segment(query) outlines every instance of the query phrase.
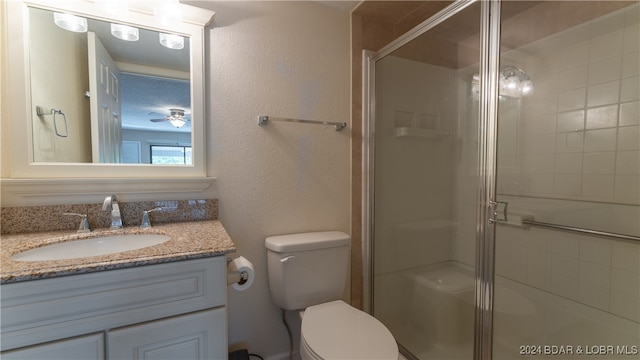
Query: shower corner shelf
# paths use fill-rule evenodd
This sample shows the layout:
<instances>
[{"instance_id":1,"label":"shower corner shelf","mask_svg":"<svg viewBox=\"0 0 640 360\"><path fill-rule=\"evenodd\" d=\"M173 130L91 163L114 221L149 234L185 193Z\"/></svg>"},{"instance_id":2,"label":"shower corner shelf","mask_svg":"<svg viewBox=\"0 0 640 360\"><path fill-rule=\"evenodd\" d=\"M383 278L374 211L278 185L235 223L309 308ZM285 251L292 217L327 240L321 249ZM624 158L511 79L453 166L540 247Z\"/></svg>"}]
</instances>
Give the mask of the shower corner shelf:
<instances>
[{"instance_id":1,"label":"shower corner shelf","mask_svg":"<svg viewBox=\"0 0 640 360\"><path fill-rule=\"evenodd\" d=\"M394 130L394 137L403 138L420 138L438 140L443 138L449 136L449 132L439 130L418 128L412 127L395 127Z\"/></svg>"}]
</instances>

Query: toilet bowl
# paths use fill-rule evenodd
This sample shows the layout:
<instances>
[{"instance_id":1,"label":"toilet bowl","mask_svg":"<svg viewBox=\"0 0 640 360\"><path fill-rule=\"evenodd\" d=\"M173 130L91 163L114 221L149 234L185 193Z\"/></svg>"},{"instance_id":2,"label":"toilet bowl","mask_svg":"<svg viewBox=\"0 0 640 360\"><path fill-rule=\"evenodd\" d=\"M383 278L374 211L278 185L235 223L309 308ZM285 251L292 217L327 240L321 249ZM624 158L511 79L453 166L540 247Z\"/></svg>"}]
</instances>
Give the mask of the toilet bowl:
<instances>
[{"instance_id":1,"label":"toilet bowl","mask_svg":"<svg viewBox=\"0 0 640 360\"><path fill-rule=\"evenodd\" d=\"M284 310L304 310L301 327L300 352L302 360L321 359L334 360L338 359L349 360L363 359L372 360L398 360L398 347L390 331L379 321L369 314L352 307L341 300L344 292L348 270L350 247L350 238L347 234L336 231L320 232L274 236L266 238L268 274L270 292L274 303Z\"/></svg>"},{"instance_id":2,"label":"toilet bowl","mask_svg":"<svg viewBox=\"0 0 640 360\"><path fill-rule=\"evenodd\" d=\"M312 306L306 309L302 320L300 353L303 360L318 359L365 359L370 360L377 359L398 360L398 350L394 338L388 329L378 320L366 313L352 307L341 300L338 300L318 305Z\"/></svg>"}]
</instances>

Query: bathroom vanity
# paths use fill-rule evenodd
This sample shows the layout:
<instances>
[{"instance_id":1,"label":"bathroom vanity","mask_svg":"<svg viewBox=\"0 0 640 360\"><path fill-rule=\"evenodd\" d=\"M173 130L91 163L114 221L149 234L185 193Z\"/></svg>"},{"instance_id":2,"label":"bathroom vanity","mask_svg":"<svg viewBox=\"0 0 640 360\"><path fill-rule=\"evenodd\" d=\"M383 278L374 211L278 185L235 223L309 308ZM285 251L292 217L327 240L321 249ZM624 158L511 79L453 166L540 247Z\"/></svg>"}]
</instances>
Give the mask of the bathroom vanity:
<instances>
[{"instance_id":1,"label":"bathroom vanity","mask_svg":"<svg viewBox=\"0 0 640 360\"><path fill-rule=\"evenodd\" d=\"M129 1L129 10L103 9L97 1L19 0L0 3L4 16L0 25L11 41L7 43L7 80L1 85L10 95L1 115L21 120L12 122L11 135L2 144L3 161L12 165L2 168L1 311L1 358L6 359L219 359L227 358L226 255L235 251L235 246L215 216L207 213L206 200L190 200L182 213L176 201L124 207L122 222L129 228L109 231L106 215L94 201L108 189L117 188L119 195L149 203L159 193L174 199L176 193L202 194L214 180L207 176L205 136L205 27L213 22L214 11L175 2L172 22L158 17L153 2ZM184 80L189 84L190 104L184 104L191 130L189 145L193 155L190 163L182 165L123 164L119 158L106 160L107 148L121 153L122 90L121 72ZM15 254L52 244L101 237L108 247L114 239L127 241L142 233L171 237L160 244L104 254L58 259L51 257L33 261L20 261ZM48 231L52 229L68 229L64 213L89 217L92 227L103 229L85 234L75 234L73 230ZM149 36L149 47L126 40L108 29L124 25ZM160 206L165 209L153 216L160 225L144 230L138 228L143 212ZM56 21L59 17L72 17L91 26L71 29ZM187 44L184 48L166 46L162 39L167 33ZM169 124L164 107L158 123L144 116L144 123L159 126ZM115 55L128 44L138 60ZM162 66L158 61L177 59L182 66ZM109 99L109 108L97 108L101 96ZM168 55L159 56L149 51L151 44ZM115 41L112 52L95 50ZM52 52L36 43L51 45L57 61L50 61ZM56 156L60 153L82 155L76 159ZM39 38L37 29L55 29L41 33L46 36ZM53 74L61 75L60 81L49 77ZM65 91L59 92L58 85L64 83ZM166 219L174 213L178 219ZM75 247L67 253L79 253Z\"/></svg>"},{"instance_id":2,"label":"bathroom vanity","mask_svg":"<svg viewBox=\"0 0 640 360\"><path fill-rule=\"evenodd\" d=\"M18 261L10 259L13 255L32 247L40 246L52 237L52 233L3 235L1 300L2 320L2 359L156 359L160 358L185 359L223 359L227 357L226 270L226 254L235 251L235 246L220 223L215 220L158 225L153 231L171 236L170 240L164 243L136 250L100 256L50 261ZM86 236L100 236L113 231L102 231Z\"/></svg>"}]
</instances>

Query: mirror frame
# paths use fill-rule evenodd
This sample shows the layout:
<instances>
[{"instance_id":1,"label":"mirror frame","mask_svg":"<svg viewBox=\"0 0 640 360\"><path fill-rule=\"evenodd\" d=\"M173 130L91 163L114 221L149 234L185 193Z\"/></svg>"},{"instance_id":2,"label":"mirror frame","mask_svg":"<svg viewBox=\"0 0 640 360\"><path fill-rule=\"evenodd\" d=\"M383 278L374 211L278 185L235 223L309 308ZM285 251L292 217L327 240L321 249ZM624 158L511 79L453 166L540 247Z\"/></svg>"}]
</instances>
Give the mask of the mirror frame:
<instances>
[{"instance_id":1,"label":"mirror frame","mask_svg":"<svg viewBox=\"0 0 640 360\"><path fill-rule=\"evenodd\" d=\"M3 115L3 128L10 133L10 139L4 138L2 149L4 162L10 162L10 166L3 165L2 186L20 183L17 179L84 179L89 180L96 179L103 184L106 179L118 179L121 185L123 179L138 179L132 184L145 183L140 179L188 179L191 184L196 179L209 179L197 187L208 187L213 178L207 178L206 166L205 117L205 82L204 39L205 27L211 23L215 14L213 11L182 4L184 13L183 22L164 27L153 15L153 3L146 1L130 1L129 12L108 17L92 2L84 0L60 1L50 0L5 1L4 21L6 28L5 61L11 71L5 71L6 81L3 85L6 94ZM55 11L61 11L105 21L110 21L152 30L179 34L190 37L191 46L190 63L191 67L192 135L193 161L191 165L113 164L87 163L34 162L31 118L32 114L30 72L29 64L29 6ZM175 189L175 185L167 185L171 189Z\"/></svg>"}]
</instances>

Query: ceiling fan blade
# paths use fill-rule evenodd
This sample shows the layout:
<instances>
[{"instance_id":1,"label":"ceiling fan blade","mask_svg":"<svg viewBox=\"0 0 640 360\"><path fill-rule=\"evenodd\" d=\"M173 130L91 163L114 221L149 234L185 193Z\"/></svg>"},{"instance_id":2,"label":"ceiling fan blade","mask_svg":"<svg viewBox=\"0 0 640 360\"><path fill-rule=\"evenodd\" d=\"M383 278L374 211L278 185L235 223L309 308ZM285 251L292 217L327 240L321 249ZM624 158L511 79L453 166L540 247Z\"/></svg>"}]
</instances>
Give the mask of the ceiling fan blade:
<instances>
[{"instance_id":1,"label":"ceiling fan blade","mask_svg":"<svg viewBox=\"0 0 640 360\"><path fill-rule=\"evenodd\" d=\"M191 114L184 114L182 109L169 109L171 113L171 115L165 115L160 113L154 112L150 112L149 115L162 117L158 118L150 119L150 121L155 122L172 121L170 120L177 119L181 119L186 122L191 121Z\"/></svg>"}]
</instances>

